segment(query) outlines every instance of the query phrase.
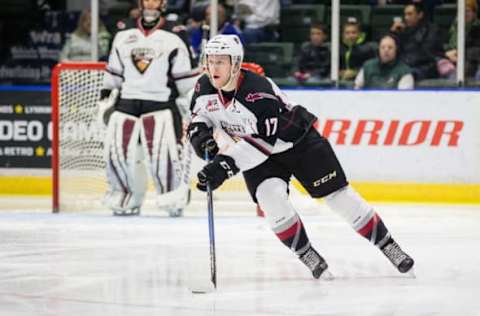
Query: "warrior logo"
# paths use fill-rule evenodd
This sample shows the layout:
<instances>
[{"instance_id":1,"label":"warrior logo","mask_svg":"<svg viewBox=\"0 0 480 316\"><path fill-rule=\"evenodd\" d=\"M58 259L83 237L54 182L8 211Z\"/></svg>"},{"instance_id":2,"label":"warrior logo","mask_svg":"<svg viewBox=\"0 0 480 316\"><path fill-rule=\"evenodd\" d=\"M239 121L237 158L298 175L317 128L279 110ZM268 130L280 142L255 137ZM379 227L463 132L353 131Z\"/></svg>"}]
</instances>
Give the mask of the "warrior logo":
<instances>
[{"instance_id":1,"label":"warrior logo","mask_svg":"<svg viewBox=\"0 0 480 316\"><path fill-rule=\"evenodd\" d=\"M132 50L131 55L133 63L139 72L142 74L147 70L155 56L155 52L153 49L149 48L136 48Z\"/></svg>"}]
</instances>

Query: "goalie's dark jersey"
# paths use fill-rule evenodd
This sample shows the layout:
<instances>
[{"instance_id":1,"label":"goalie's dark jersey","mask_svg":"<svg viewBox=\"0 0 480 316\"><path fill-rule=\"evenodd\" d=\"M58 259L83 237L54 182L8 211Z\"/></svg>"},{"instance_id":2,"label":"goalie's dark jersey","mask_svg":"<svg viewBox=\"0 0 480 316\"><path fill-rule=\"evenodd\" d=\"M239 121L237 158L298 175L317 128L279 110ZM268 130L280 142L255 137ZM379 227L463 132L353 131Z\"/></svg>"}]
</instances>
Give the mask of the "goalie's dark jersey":
<instances>
[{"instance_id":1,"label":"goalie's dark jersey","mask_svg":"<svg viewBox=\"0 0 480 316\"><path fill-rule=\"evenodd\" d=\"M320 135L316 127L317 118L300 105L289 102L272 80L242 69L236 93L226 98L224 94L220 95L210 82L206 74L197 81L191 106L192 122L204 122L209 126L223 130L236 141L221 153L233 158L237 166L243 172L248 189L254 201L256 201L256 190L263 181L270 178L282 178L287 184L293 174L313 197L323 197L348 184L343 170L327 139Z\"/></svg>"},{"instance_id":2,"label":"goalie's dark jersey","mask_svg":"<svg viewBox=\"0 0 480 316\"><path fill-rule=\"evenodd\" d=\"M301 141L317 118L300 105L291 103L272 80L249 71L242 70L238 83L237 91L232 98L228 98L228 93L219 94L211 84L206 74L198 80L192 100L191 109L193 122L205 122L209 127L220 128L233 138L236 142L234 146L230 146L224 154L231 156L242 171L252 168L266 160L270 155L288 150Z\"/></svg>"}]
</instances>

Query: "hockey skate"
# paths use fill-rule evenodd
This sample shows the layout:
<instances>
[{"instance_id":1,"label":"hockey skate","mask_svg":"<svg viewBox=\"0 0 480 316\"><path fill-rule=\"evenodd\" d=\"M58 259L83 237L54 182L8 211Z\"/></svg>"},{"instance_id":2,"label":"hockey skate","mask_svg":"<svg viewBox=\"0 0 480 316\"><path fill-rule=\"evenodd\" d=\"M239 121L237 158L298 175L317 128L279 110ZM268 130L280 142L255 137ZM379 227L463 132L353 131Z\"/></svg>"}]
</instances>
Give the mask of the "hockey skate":
<instances>
[{"instance_id":1,"label":"hockey skate","mask_svg":"<svg viewBox=\"0 0 480 316\"><path fill-rule=\"evenodd\" d=\"M333 276L328 270L328 265L324 259L318 253L314 248L310 246L304 253L299 256L300 261L302 261L311 271L314 278L317 279L332 280Z\"/></svg>"},{"instance_id":2,"label":"hockey skate","mask_svg":"<svg viewBox=\"0 0 480 316\"><path fill-rule=\"evenodd\" d=\"M140 215L140 208L138 207L130 209L114 209L113 211L113 215L116 216L136 216Z\"/></svg>"},{"instance_id":3,"label":"hockey skate","mask_svg":"<svg viewBox=\"0 0 480 316\"><path fill-rule=\"evenodd\" d=\"M405 273L409 272L412 268L414 264L414 260L402 250L398 244L392 239L385 245L380 249L384 254L401 273Z\"/></svg>"}]
</instances>

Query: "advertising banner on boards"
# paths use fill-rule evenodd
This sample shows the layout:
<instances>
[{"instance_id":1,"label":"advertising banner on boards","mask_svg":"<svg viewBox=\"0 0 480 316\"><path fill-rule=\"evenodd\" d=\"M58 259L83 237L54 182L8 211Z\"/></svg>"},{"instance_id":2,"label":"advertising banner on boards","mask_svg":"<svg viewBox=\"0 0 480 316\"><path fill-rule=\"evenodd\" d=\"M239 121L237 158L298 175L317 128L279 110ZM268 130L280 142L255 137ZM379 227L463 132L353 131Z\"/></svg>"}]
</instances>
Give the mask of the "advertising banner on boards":
<instances>
[{"instance_id":1,"label":"advertising banner on boards","mask_svg":"<svg viewBox=\"0 0 480 316\"><path fill-rule=\"evenodd\" d=\"M50 121L51 109L49 100L50 92L1 92L0 94L0 168L50 168L51 150L51 125Z\"/></svg>"},{"instance_id":2,"label":"advertising banner on boards","mask_svg":"<svg viewBox=\"0 0 480 316\"><path fill-rule=\"evenodd\" d=\"M350 91L340 90L300 91L290 90L286 92L290 100L303 105L319 117L319 131L330 140L340 160L352 180L357 181L419 182L430 183L480 183L480 91Z\"/></svg>"}]
</instances>

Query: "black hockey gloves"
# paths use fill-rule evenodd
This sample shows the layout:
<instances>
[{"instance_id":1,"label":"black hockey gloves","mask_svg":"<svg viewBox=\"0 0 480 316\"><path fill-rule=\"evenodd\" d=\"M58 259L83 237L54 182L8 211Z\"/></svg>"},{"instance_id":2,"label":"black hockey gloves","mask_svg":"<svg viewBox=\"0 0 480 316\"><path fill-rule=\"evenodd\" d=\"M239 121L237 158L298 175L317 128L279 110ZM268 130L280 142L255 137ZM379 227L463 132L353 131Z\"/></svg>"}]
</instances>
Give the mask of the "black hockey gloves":
<instances>
[{"instance_id":1,"label":"black hockey gloves","mask_svg":"<svg viewBox=\"0 0 480 316\"><path fill-rule=\"evenodd\" d=\"M202 191L206 191L207 182L209 183L212 191L218 188L227 179L235 175L239 170L236 166L234 160L230 157L222 155L217 155L212 162L207 164L197 175L198 179L197 188Z\"/></svg>"},{"instance_id":2,"label":"black hockey gloves","mask_svg":"<svg viewBox=\"0 0 480 316\"><path fill-rule=\"evenodd\" d=\"M214 158L217 153L218 153L219 149L217 144L213 137L211 128L210 128L204 123L191 123L188 128L188 136L193 147L196 153L201 159L205 159L205 150L207 151L209 160Z\"/></svg>"}]
</instances>

